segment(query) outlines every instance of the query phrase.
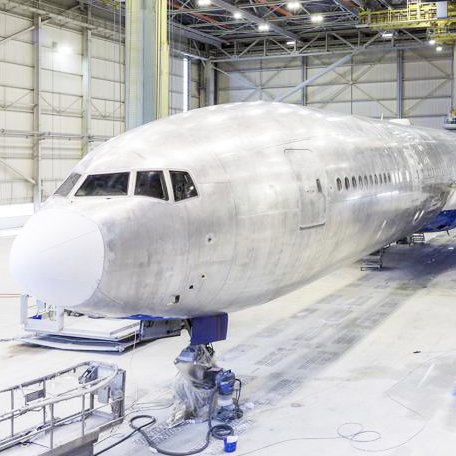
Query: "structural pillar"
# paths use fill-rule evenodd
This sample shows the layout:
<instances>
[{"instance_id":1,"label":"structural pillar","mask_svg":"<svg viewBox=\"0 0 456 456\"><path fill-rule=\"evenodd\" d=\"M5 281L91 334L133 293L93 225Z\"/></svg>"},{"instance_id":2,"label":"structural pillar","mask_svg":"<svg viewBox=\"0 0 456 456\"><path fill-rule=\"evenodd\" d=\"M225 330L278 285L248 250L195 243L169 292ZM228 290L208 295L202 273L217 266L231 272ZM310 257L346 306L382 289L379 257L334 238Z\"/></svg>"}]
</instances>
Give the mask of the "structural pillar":
<instances>
[{"instance_id":1,"label":"structural pillar","mask_svg":"<svg viewBox=\"0 0 456 456\"><path fill-rule=\"evenodd\" d=\"M453 45L452 66L452 83L451 85L452 89L451 100L451 105L449 111L453 111L456 107L456 44Z\"/></svg>"},{"instance_id":2,"label":"structural pillar","mask_svg":"<svg viewBox=\"0 0 456 456\"><path fill-rule=\"evenodd\" d=\"M214 64L209 60L204 62L203 78L204 82L203 87L204 85L204 101L203 99L204 106L210 106L215 104L215 75Z\"/></svg>"},{"instance_id":3,"label":"structural pillar","mask_svg":"<svg viewBox=\"0 0 456 456\"><path fill-rule=\"evenodd\" d=\"M403 116L403 89L404 73L403 50L397 50L397 78L396 101L396 108L397 118L401 119Z\"/></svg>"},{"instance_id":4,"label":"structural pillar","mask_svg":"<svg viewBox=\"0 0 456 456\"><path fill-rule=\"evenodd\" d=\"M192 62L190 58L184 57L183 61L183 65L184 85L185 83L183 97L184 97L183 102L183 111L185 112L192 109Z\"/></svg>"},{"instance_id":5,"label":"structural pillar","mask_svg":"<svg viewBox=\"0 0 456 456\"><path fill-rule=\"evenodd\" d=\"M35 14L34 19L33 44L34 54L34 83L33 100L34 104L33 113L33 129L34 133L33 138L33 178L35 182L33 189L33 196L34 210L38 211L41 205L42 193L41 168L41 84L41 35L42 31L41 24L41 16Z\"/></svg>"},{"instance_id":6,"label":"structural pillar","mask_svg":"<svg viewBox=\"0 0 456 456\"><path fill-rule=\"evenodd\" d=\"M82 137L82 156L86 155L89 151L91 131L91 30L86 28L83 32L83 41L82 46L83 50L82 63Z\"/></svg>"},{"instance_id":7,"label":"structural pillar","mask_svg":"<svg viewBox=\"0 0 456 456\"><path fill-rule=\"evenodd\" d=\"M307 58L308 57L304 56L301 59L301 78L303 81L307 79ZM302 87L302 97L301 102L302 100L302 105L305 106L307 105L307 86Z\"/></svg>"},{"instance_id":8,"label":"structural pillar","mask_svg":"<svg viewBox=\"0 0 456 456\"><path fill-rule=\"evenodd\" d=\"M169 93L169 47L167 37L167 5L166 0L127 0L126 5L126 124L127 130L151 121L168 115Z\"/></svg>"}]
</instances>

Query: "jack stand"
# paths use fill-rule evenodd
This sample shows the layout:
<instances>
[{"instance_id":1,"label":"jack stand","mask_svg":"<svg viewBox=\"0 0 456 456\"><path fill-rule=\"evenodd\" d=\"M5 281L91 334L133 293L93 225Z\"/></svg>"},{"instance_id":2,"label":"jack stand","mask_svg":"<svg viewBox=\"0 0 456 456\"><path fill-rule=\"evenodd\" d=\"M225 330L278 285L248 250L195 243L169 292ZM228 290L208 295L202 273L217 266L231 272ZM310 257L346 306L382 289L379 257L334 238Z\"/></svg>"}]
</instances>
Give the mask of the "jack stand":
<instances>
[{"instance_id":1,"label":"jack stand","mask_svg":"<svg viewBox=\"0 0 456 456\"><path fill-rule=\"evenodd\" d=\"M214 350L211 343L218 340L225 340L227 331L228 319L226 314L193 318L187 322L187 328L191 339L189 346L184 349L176 359L174 363L179 372L175 385L175 408L170 424L177 425L188 419L203 420L207 418L226 422L239 418L242 414L238 405L241 383L231 370L226 370L218 366L214 359Z\"/></svg>"},{"instance_id":2,"label":"jack stand","mask_svg":"<svg viewBox=\"0 0 456 456\"><path fill-rule=\"evenodd\" d=\"M239 389L236 389L236 383L240 383L231 370L226 370L216 365L214 358L214 349L209 345L190 345L184 349L176 359L174 363L180 374L175 384L175 398L176 404L171 424L176 425L188 419L204 420L208 417L224 422L231 421L242 416L238 403L238 397Z\"/></svg>"}]
</instances>

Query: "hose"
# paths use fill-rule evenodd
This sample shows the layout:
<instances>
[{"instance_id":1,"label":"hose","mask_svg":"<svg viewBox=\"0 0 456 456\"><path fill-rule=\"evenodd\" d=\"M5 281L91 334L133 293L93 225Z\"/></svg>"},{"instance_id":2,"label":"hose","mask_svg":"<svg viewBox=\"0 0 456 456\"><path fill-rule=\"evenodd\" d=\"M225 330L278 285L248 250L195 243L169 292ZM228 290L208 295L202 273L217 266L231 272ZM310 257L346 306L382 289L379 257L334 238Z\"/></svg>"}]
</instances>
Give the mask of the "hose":
<instances>
[{"instance_id":1,"label":"hose","mask_svg":"<svg viewBox=\"0 0 456 456\"><path fill-rule=\"evenodd\" d=\"M204 451L209 445L211 437L219 440L223 440L226 437L235 433L233 427L227 424L223 424L212 426L212 416L214 409L214 401L217 390L216 387L210 397L208 416L208 429L205 441L203 445L193 450L185 451L176 451L166 450L158 446L144 430L147 427L156 423L156 418L150 415L145 414L132 417L129 422L129 426L134 430L118 441L113 444L94 454L94 456L97 456L113 448L127 440L136 433L139 433L144 438L148 445L154 452L162 454L166 456L190 456ZM149 421L140 426L136 426L135 421L145 419Z\"/></svg>"}]
</instances>

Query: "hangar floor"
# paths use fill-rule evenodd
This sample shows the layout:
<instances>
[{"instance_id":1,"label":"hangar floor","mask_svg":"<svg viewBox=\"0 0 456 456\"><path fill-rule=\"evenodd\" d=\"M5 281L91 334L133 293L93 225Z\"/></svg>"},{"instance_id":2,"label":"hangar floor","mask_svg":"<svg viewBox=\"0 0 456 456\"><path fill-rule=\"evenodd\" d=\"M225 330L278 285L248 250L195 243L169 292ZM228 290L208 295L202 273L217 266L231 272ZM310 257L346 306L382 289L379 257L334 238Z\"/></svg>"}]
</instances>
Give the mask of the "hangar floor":
<instances>
[{"instance_id":1,"label":"hangar floor","mask_svg":"<svg viewBox=\"0 0 456 456\"><path fill-rule=\"evenodd\" d=\"M242 400L246 408L245 415L238 425L238 455L254 454L259 456L299 454L338 456L373 452L388 455L446 455L456 444L456 235L439 235L422 246L393 246L386 251L383 271L361 272L358 265L349 266L279 300L231 316L229 340L215 344L219 363L234 370L244 382ZM140 346L121 355L73 353L27 346L19 342L0 342L0 388L48 373L88 359L114 362L127 370L128 413L150 413L163 420L171 413L169 385L175 374L172 360L187 343L187 335ZM6 265L12 237L0 237L0 337L19 335L19 300L8 295L17 292L9 277ZM197 446L203 439L206 425L200 424L174 432L166 447L175 450ZM105 455L151 454L140 437L136 436ZM100 449L130 431L125 423L96 448ZM223 452L221 442L214 441L204 454L216 455ZM164 428L160 426L150 430L151 435L160 436ZM24 448L22 454L31 454L31 448Z\"/></svg>"}]
</instances>

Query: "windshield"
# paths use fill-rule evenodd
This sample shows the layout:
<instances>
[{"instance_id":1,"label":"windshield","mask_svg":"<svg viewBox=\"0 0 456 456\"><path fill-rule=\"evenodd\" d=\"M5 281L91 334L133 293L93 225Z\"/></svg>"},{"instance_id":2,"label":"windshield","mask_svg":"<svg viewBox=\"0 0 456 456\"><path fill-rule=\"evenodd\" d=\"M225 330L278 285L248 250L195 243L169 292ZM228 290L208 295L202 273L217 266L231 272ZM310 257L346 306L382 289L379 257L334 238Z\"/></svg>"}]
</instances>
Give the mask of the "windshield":
<instances>
[{"instance_id":1,"label":"windshield","mask_svg":"<svg viewBox=\"0 0 456 456\"><path fill-rule=\"evenodd\" d=\"M109 196L128 195L128 186L130 173L126 172L121 173L99 174L86 176L87 177L79 189L76 193L76 196Z\"/></svg>"},{"instance_id":2,"label":"windshield","mask_svg":"<svg viewBox=\"0 0 456 456\"><path fill-rule=\"evenodd\" d=\"M165 183L164 176L162 171L141 171L137 173L135 189L135 195L139 195L152 197L161 199L168 200L168 196Z\"/></svg>"},{"instance_id":3,"label":"windshield","mask_svg":"<svg viewBox=\"0 0 456 456\"><path fill-rule=\"evenodd\" d=\"M179 201L197 196L198 194L192 179L188 172L180 171L170 171L170 173L175 202Z\"/></svg>"},{"instance_id":4,"label":"windshield","mask_svg":"<svg viewBox=\"0 0 456 456\"><path fill-rule=\"evenodd\" d=\"M55 192L55 195L66 197L71 191L81 176L80 174L75 173L71 173L63 183L59 186Z\"/></svg>"}]
</instances>

